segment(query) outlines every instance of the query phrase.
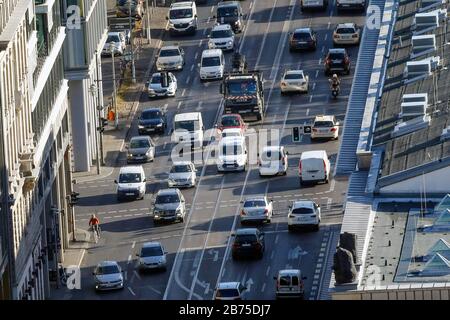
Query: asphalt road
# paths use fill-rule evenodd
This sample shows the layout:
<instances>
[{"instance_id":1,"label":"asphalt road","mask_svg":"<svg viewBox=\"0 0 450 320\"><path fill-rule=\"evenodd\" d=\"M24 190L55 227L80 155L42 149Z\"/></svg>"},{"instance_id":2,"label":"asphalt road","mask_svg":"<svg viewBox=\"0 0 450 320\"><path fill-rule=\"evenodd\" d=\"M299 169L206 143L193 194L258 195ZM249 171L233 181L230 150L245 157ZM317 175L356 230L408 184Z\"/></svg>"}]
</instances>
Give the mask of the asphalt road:
<instances>
[{"instance_id":1,"label":"asphalt road","mask_svg":"<svg viewBox=\"0 0 450 320\"><path fill-rule=\"evenodd\" d=\"M119 167L106 179L75 185L81 196L76 208L77 227L87 226L90 214L96 211L102 222L102 237L98 244L89 249L82 263L82 290L67 292L67 298L88 299L211 299L217 283L223 281L240 281L248 286L247 299L274 299L274 276L279 269L290 267L300 268L306 277L306 298L314 299L327 298L324 292L330 272L330 261L327 253L333 247L339 232L343 202L347 185L345 181L331 180L329 184L306 187L299 187L297 167L301 151L325 149L334 165L340 141L312 142L304 135L300 143L292 143L290 129L293 125L309 121L317 114L334 114L342 124L358 51L358 47L348 48L352 61L352 75L341 77L341 94L337 100L330 99L328 80L323 74L322 59L332 44L332 29L336 23L353 21L361 25L365 19L359 14L337 15L333 3L326 12L302 13L296 0L241 1L246 18L246 29L238 35L242 53L246 55L249 65L264 72L265 82L266 117L264 123L252 127L256 129L267 128L279 129L282 133L281 143L285 145L290 154L288 175L283 177L260 178L255 164L243 173L218 174L214 165L198 165L199 182L197 188L182 190L188 205L188 217L184 224L154 226L151 217L151 200L158 189L166 187L165 180L171 164L170 153L172 146L168 130L164 136L154 137L158 145L155 162L143 165L149 179L145 200L120 203L116 201L114 180L117 176ZM215 8L210 0L208 6L198 6L200 26L196 35L172 38L165 34L163 44L178 43L185 49L186 65L183 71L176 73L179 86L176 98L150 100L143 95L139 110L156 105L166 110L170 124L175 113L201 111L206 128L212 128L221 113L221 99L218 82L200 83L197 65L203 49L207 47L207 35L213 26L212 15ZM274 216L271 224L262 226L266 234L266 250L262 260L232 261L229 250L230 234L240 226L239 219L240 200L250 195L263 194L274 200ZM287 213L289 202L298 199L312 199L322 206L322 222L320 232L287 233ZM93 291L92 269L101 260L117 260L126 271L126 288L122 291L98 294ZM160 240L168 253L168 271L143 274L136 272L136 255L143 242ZM310 94L280 96L279 82L283 69L302 68L311 78ZM302 26L312 26L318 33L318 47L315 52L301 53L289 53L286 33ZM122 154L118 165L126 165L126 156ZM135 123L132 130L137 135Z\"/></svg>"}]
</instances>

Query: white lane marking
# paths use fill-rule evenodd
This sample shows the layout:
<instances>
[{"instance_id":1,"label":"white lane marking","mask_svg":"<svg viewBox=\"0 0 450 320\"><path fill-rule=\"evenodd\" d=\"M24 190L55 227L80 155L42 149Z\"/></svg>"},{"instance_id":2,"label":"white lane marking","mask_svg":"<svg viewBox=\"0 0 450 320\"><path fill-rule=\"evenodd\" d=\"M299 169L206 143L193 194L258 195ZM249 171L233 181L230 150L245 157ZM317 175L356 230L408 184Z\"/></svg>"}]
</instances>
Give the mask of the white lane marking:
<instances>
[{"instance_id":1,"label":"white lane marking","mask_svg":"<svg viewBox=\"0 0 450 320\"><path fill-rule=\"evenodd\" d=\"M330 190L328 191L333 192L335 188L335 183L337 182L333 179L332 179L330 187Z\"/></svg>"},{"instance_id":2,"label":"white lane marking","mask_svg":"<svg viewBox=\"0 0 450 320\"><path fill-rule=\"evenodd\" d=\"M141 280L141 278L139 274L135 269L133 272L136 277L137 278L139 279L137 280Z\"/></svg>"},{"instance_id":3,"label":"white lane marking","mask_svg":"<svg viewBox=\"0 0 450 320\"><path fill-rule=\"evenodd\" d=\"M203 32L203 35L206 35L207 29L205 28ZM208 21L207 21L208 24L210 22ZM209 18L207 19L209 20Z\"/></svg>"},{"instance_id":4,"label":"white lane marking","mask_svg":"<svg viewBox=\"0 0 450 320\"><path fill-rule=\"evenodd\" d=\"M177 109L180 109L182 102L183 101L179 101L177 107Z\"/></svg>"},{"instance_id":5,"label":"white lane marking","mask_svg":"<svg viewBox=\"0 0 450 320\"><path fill-rule=\"evenodd\" d=\"M268 276L270 272L270 266L268 266L266 270L266 276Z\"/></svg>"},{"instance_id":6,"label":"white lane marking","mask_svg":"<svg viewBox=\"0 0 450 320\"><path fill-rule=\"evenodd\" d=\"M327 203L327 210L330 210L332 202L332 198L328 198Z\"/></svg>"},{"instance_id":7,"label":"white lane marking","mask_svg":"<svg viewBox=\"0 0 450 320\"><path fill-rule=\"evenodd\" d=\"M274 257L274 253L276 252L272 251L270 257L271 261Z\"/></svg>"},{"instance_id":8,"label":"white lane marking","mask_svg":"<svg viewBox=\"0 0 450 320\"><path fill-rule=\"evenodd\" d=\"M191 65L190 71L192 72L194 68L194 65Z\"/></svg>"},{"instance_id":9,"label":"white lane marking","mask_svg":"<svg viewBox=\"0 0 450 320\"><path fill-rule=\"evenodd\" d=\"M318 77L319 71L320 70L316 70L315 77L316 79Z\"/></svg>"},{"instance_id":10,"label":"white lane marking","mask_svg":"<svg viewBox=\"0 0 450 320\"><path fill-rule=\"evenodd\" d=\"M133 241L131 249L132 248L133 250L136 244L136 241Z\"/></svg>"},{"instance_id":11,"label":"white lane marking","mask_svg":"<svg viewBox=\"0 0 450 320\"><path fill-rule=\"evenodd\" d=\"M127 287L130 292L133 296L137 296L136 295L132 289L130 288L132 287Z\"/></svg>"},{"instance_id":12,"label":"white lane marking","mask_svg":"<svg viewBox=\"0 0 450 320\"><path fill-rule=\"evenodd\" d=\"M131 262L132 257L131 254L128 256L127 263L128 264L132 263Z\"/></svg>"},{"instance_id":13,"label":"white lane marking","mask_svg":"<svg viewBox=\"0 0 450 320\"><path fill-rule=\"evenodd\" d=\"M325 34L324 41L326 41L328 37L328 34Z\"/></svg>"},{"instance_id":14,"label":"white lane marking","mask_svg":"<svg viewBox=\"0 0 450 320\"><path fill-rule=\"evenodd\" d=\"M328 21L327 28L328 29L330 29L331 21Z\"/></svg>"},{"instance_id":15,"label":"white lane marking","mask_svg":"<svg viewBox=\"0 0 450 320\"><path fill-rule=\"evenodd\" d=\"M186 89L183 89L181 96L184 96L186 92ZM178 103L181 104L181 101Z\"/></svg>"},{"instance_id":16,"label":"white lane marking","mask_svg":"<svg viewBox=\"0 0 450 320\"><path fill-rule=\"evenodd\" d=\"M309 103L311 103L313 98L313 95L311 95L309 99Z\"/></svg>"},{"instance_id":17,"label":"white lane marking","mask_svg":"<svg viewBox=\"0 0 450 320\"><path fill-rule=\"evenodd\" d=\"M195 110L198 111L200 111L202 107L203 101L200 101L199 100L198 105Z\"/></svg>"},{"instance_id":18,"label":"white lane marking","mask_svg":"<svg viewBox=\"0 0 450 320\"><path fill-rule=\"evenodd\" d=\"M163 107L163 111L166 112L168 107L168 103L165 103ZM160 137L156 137L154 140L156 141L158 139L155 139Z\"/></svg>"},{"instance_id":19,"label":"white lane marking","mask_svg":"<svg viewBox=\"0 0 450 320\"><path fill-rule=\"evenodd\" d=\"M318 63L320 66L322 62L322 58L320 58Z\"/></svg>"},{"instance_id":20,"label":"white lane marking","mask_svg":"<svg viewBox=\"0 0 450 320\"><path fill-rule=\"evenodd\" d=\"M278 243L279 235L277 234L275 238L275 244L277 244ZM267 233L267 232L266 231L266 233Z\"/></svg>"},{"instance_id":21,"label":"white lane marking","mask_svg":"<svg viewBox=\"0 0 450 320\"><path fill-rule=\"evenodd\" d=\"M323 54L325 50L325 46L323 46L321 50L322 55Z\"/></svg>"},{"instance_id":22,"label":"white lane marking","mask_svg":"<svg viewBox=\"0 0 450 320\"><path fill-rule=\"evenodd\" d=\"M316 86L316 82L314 82L313 85L312 90L314 91Z\"/></svg>"},{"instance_id":23,"label":"white lane marking","mask_svg":"<svg viewBox=\"0 0 450 320\"><path fill-rule=\"evenodd\" d=\"M120 210L118 211L119 213L123 212L127 212L129 210Z\"/></svg>"},{"instance_id":24,"label":"white lane marking","mask_svg":"<svg viewBox=\"0 0 450 320\"><path fill-rule=\"evenodd\" d=\"M188 76L185 83L188 84L190 80L190 75L188 75Z\"/></svg>"},{"instance_id":25,"label":"white lane marking","mask_svg":"<svg viewBox=\"0 0 450 320\"><path fill-rule=\"evenodd\" d=\"M194 57L194 60L197 60L198 56L198 52L197 51Z\"/></svg>"},{"instance_id":26,"label":"white lane marking","mask_svg":"<svg viewBox=\"0 0 450 320\"><path fill-rule=\"evenodd\" d=\"M261 290L261 292L264 292L265 291L266 283L263 283Z\"/></svg>"},{"instance_id":27,"label":"white lane marking","mask_svg":"<svg viewBox=\"0 0 450 320\"><path fill-rule=\"evenodd\" d=\"M198 47L200 48L202 45L202 40L200 40L199 43Z\"/></svg>"},{"instance_id":28,"label":"white lane marking","mask_svg":"<svg viewBox=\"0 0 450 320\"><path fill-rule=\"evenodd\" d=\"M214 9L214 5L213 7L212 5L211 10L210 12L213 13Z\"/></svg>"},{"instance_id":29,"label":"white lane marking","mask_svg":"<svg viewBox=\"0 0 450 320\"><path fill-rule=\"evenodd\" d=\"M253 5L253 1L252 1L249 6L249 9L251 9Z\"/></svg>"},{"instance_id":30,"label":"white lane marking","mask_svg":"<svg viewBox=\"0 0 450 320\"><path fill-rule=\"evenodd\" d=\"M309 116L309 112L310 110L308 107L306 111L306 116Z\"/></svg>"}]
</instances>

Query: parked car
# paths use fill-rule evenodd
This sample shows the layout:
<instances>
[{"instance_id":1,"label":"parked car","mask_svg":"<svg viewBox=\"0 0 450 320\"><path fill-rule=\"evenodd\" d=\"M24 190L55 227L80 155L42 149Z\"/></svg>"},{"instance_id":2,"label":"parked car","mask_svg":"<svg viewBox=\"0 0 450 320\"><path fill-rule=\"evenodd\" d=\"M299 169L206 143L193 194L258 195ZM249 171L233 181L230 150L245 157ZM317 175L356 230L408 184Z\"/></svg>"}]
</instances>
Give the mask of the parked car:
<instances>
[{"instance_id":1,"label":"parked car","mask_svg":"<svg viewBox=\"0 0 450 320\"><path fill-rule=\"evenodd\" d=\"M142 166L128 166L120 168L118 180L114 180L114 183L117 184L117 200L120 201L124 199L134 198L135 199L143 199L145 195L146 189L146 180L145 173Z\"/></svg>"},{"instance_id":2,"label":"parked car","mask_svg":"<svg viewBox=\"0 0 450 320\"><path fill-rule=\"evenodd\" d=\"M149 108L142 111L138 119L138 130L139 134L144 134L154 132L164 133L167 127L167 121L165 113L161 109L157 108Z\"/></svg>"},{"instance_id":3,"label":"parked car","mask_svg":"<svg viewBox=\"0 0 450 320\"><path fill-rule=\"evenodd\" d=\"M157 71L163 71L182 70L185 63L184 58L184 50L175 44L171 46L165 46L161 48L157 56L156 65Z\"/></svg>"},{"instance_id":4,"label":"parked car","mask_svg":"<svg viewBox=\"0 0 450 320\"><path fill-rule=\"evenodd\" d=\"M157 73L153 74L151 78L147 83L148 93L149 98L160 97L174 97L176 93L177 89L177 80L175 76L170 72L167 73L165 72Z\"/></svg>"},{"instance_id":5,"label":"parked car","mask_svg":"<svg viewBox=\"0 0 450 320\"><path fill-rule=\"evenodd\" d=\"M288 297L304 299L304 281L302 281L307 279L307 277L302 276L302 273L300 269L285 269L278 272L277 276L274 276L274 280L276 280L276 298Z\"/></svg>"},{"instance_id":6,"label":"parked car","mask_svg":"<svg viewBox=\"0 0 450 320\"><path fill-rule=\"evenodd\" d=\"M160 242L145 242L142 247L139 254L135 254L139 259L138 266L140 271L144 270L161 269L166 272L167 264L167 259L166 255L167 253Z\"/></svg>"},{"instance_id":7,"label":"parked car","mask_svg":"<svg viewBox=\"0 0 450 320\"><path fill-rule=\"evenodd\" d=\"M291 231L295 228L304 227L313 227L316 231L319 230L320 223L321 219L321 215L320 206L313 201L305 200L300 201L294 201L292 205L289 207L288 220L288 230Z\"/></svg>"},{"instance_id":8,"label":"parked car","mask_svg":"<svg viewBox=\"0 0 450 320\"><path fill-rule=\"evenodd\" d=\"M98 264L94 270L93 274L95 283L95 289L98 291L107 290L124 289L124 283L123 272L119 264L115 261L103 261Z\"/></svg>"},{"instance_id":9,"label":"parked car","mask_svg":"<svg viewBox=\"0 0 450 320\"><path fill-rule=\"evenodd\" d=\"M319 138L338 139L339 135L339 122L337 122L335 116L329 115L317 115L314 120L311 132L311 141Z\"/></svg>"},{"instance_id":10,"label":"parked car","mask_svg":"<svg viewBox=\"0 0 450 320\"><path fill-rule=\"evenodd\" d=\"M127 148L127 163L139 162L143 162L154 161L155 153L155 145L150 136L146 135L144 136L138 136L132 137Z\"/></svg>"},{"instance_id":11,"label":"parked car","mask_svg":"<svg viewBox=\"0 0 450 320\"><path fill-rule=\"evenodd\" d=\"M300 50L316 50L317 46L317 41L316 32L312 28L306 27L308 28L298 28L293 32L289 34L289 51Z\"/></svg>"},{"instance_id":12,"label":"parked car","mask_svg":"<svg viewBox=\"0 0 450 320\"><path fill-rule=\"evenodd\" d=\"M243 293L248 289L239 282L221 282L216 289L214 295L214 300L242 300L243 298Z\"/></svg>"},{"instance_id":13,"label":"parked car","mask_svg":"<svg viewBox=\"0 0 450 320\"><path fill-rule=\"evenodd\" d=\"M266 196L261 196L259 197L250 197L244 200L240 215L240 220L241 224L249 222L266 222L270 224L273 213L273 200L268 200Z\"/></svg>"},{"instance_id":14,"label":"parked car","mask_svg":"<svg viewBox=\"0 0 450 320\"><path fill-rule=\"evenodd\" d=\"M126 41L125 36L123 32L108 32L108 37L105 43L101 54L104 56L110 56L111 54L118 55L123 55L126 48Z\"/></svg>"},{"instance_id":15,"label":"parked car","mask_svg":"<svg viewBox=\"0 0 450 320\"><path fill-rule=\"evenodd\" d=\"M263 148L258 160L259 168L259 172L260 176L273 175L281 174L286 175L288 167L288 153L283 146L267 146Z\"/></svg>"},{"instance_id":16,"label":"parked car","mask_svg":"<svg viewBox=\"0 0 450 320\"><path fill-rule=\"evenodd\" d=\"M325 75L329 75L333 73L343 73L350 74L351 67L350 64L350 58L345 48L336 48L332 49L329 49L324 61Z\"/></svg>"},{"instance_id":17,"label":"parked car","mask_svg":"<svg viewBox=\"0 0 450 320\"><path fill-rule=\"evenodd\" d=\"M155 224L161 222L173 222L175 221L184 222L186 214L185 200L182 194L179 189L163 189L158 191L154 203L153 216L153 220Z\"/></svg>"},{"instance_id":18,"label":"parked car","mask_svg":"<svg viewBox=\"0 0 450 320\"><path fill-rule=\"evenodd\" d=\"M283 75L280 84L281 93L293 92L297 92L308 93L309 87L309 76L304 74L303 70L287 70Z\"/></svg>"},{"instance_id":19,"label":"parked car","mask_svg":"<svg viewBox=\"0 0 450 320\"><path fill-rule=\"evenodd\" d=\"M197 171L193 163L189 161L181 161L179 162L174 162L171 168L168 179L168 184L169 188L176 187L194 187L196 184L196 180L197 178L196 173Z\"/></svg>"},{"instance_id":20,"label":"parked car","mask_svg":"<svg viewBox=\"0 0 450 320\"><path fill-rule=\"evenodd\" d=\"M217 25L212 28L211 34L207 37L209 38L208 45L209 49L234 50L235 44L235 35L230 25L226 24L222 25Z\"/></svg>"},{"instance_id":21,"label":"parked car","mask_svg":"<svg viewBox=\"0 0 450 320\"><path fill-rule=\"evenodd\" d=\"M262 259L265 248L264 233L259 231L257 228L245 228L236 230L232 247L232 258L237 259L243 256L255 256L259 259Z\"/></svg>"},{"instance_id":22,"label":"parked car","mask_svg":"<svg viewBox=\"0 0 450 320\"><path fill-rule=\"evenodd\" d=\"M333 33L333 43L335 46L342 45L356 45L360 43L360 37L361 29L354 23L342 23L337 25Z\"/></svg>"}]
</instances>

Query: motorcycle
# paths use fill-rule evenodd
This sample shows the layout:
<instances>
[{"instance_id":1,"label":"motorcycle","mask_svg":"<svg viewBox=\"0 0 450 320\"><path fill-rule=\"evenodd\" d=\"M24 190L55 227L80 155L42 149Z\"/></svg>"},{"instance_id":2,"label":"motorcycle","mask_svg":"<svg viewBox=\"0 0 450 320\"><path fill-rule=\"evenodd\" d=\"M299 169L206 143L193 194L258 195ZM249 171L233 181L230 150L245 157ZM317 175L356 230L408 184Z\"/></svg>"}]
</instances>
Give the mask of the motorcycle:
<instances>
[{"instance_id":1,"label":"motorcycle","mask_svg":"<svg viewBox=\"0 0 450 320\"><path fill-rule=\"evenodd\" d=\"M331 85L330 90L331 88L331 94L334 99L337 99L337 95L338 96L340 92L340 88L339 84L333 84L331 79L329 80Z\"/></svg>"},{"instance_id":2,"label":"motorcycle","mask_svg":"<svg viewBox=\"0 0 450 320\"><path fill-rule=\"evenodd\" d=\"M245 73L247 70L247 63L244 55L236 54L233 56L232 64L233 72Z\"/></svg>"}]
</instances>

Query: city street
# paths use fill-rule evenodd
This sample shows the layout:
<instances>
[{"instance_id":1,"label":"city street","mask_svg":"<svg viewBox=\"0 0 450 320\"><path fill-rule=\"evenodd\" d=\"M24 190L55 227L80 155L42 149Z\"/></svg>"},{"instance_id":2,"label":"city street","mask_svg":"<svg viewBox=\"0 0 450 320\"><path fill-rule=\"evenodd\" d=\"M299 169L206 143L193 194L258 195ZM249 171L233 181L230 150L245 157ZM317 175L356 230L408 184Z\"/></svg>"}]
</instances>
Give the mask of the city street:
<instances>
[{"instance_id":1,"label":"city street","mask_svg":"<svg viewBox=\"0 0 450 320\"><path fill-rule=\"evenodd\" d=\"M82 270L81 290L66 290L65 298L80 299L186 299L205 300L212 299L217 283L227 281L239 281L247 286L245 299L275 299L275 282L272 277L281 269L299 268L307 278L305 282L306 299L327 299L326 291L331 273L331 258L329 251L335 247L339 234L347 182L333 179L327 184L299 186L298 164L301 153L310 150L326 150L333 166L336 160L340 140L312 142L308 136L302 136L298 144L291 141L292 126L310 122L319 114L334 115L343 124L359 47L349 47L352 73L341 76L341 92L336 101L331 97L328 80L323 71L323 59L329 48L333 48L332 31L337 23L352 22L363 27L365 17L360 13L337 14L332 0L326 12L301 12L298 0L249 0L241 2L245 19L245 30L237 36L240 52L246 56L250 70L263 70L266 109L264 123L249 126L254 129L278 129L281 133L281 143L289 152L289 166L287 175L261 179L255 163L246 172L219 174L215 165L197 165L198 182L196 188L181 190L187 202L188 214L184 223L154 226L151 215L153 195L160 189L168 187L166 181L171 165L170 153L174 145L170 140L173 115L186 112L201 112L206 130L214 127L223 110L222 98L219 91L220 81L200 82L198 67L202 51L207 48L208 35L215 22L213 17L218 1L208 1L208 5L198 5L199 28L195 36L172 37L164 32L163 45L177 43L184 49L186 65L182 71L175 72L178 82L178 91L174 98L149 100L146 94L142 95L138 112L150 107L159 107L167 112L168 127L164 135L151 137L157 145L155 162L143 164L148 179L145 199L117 203L115 181L121 166L126 166L126 153L121 153L117 166L107 178L75 184L75 191L80 193L80 199L75 207L77 228L87 229L90 215L95 212L101 220L102 235L99 241L88 249L81 264ZM233 261L230 254L232 234L239 226L240 201L251 195L265 195L274 201L274 215L271 223L260 227L265 233L266 246L263 259ZM321 230L291 233L287 229L287 215L290 202L299 199L315 200L322 208ZM125 290L98 294L94 290L93 267L102 260L117 260L125 271ZM168 252L168 267L166 272L138 273L136 267L136 254L146 241L160 241ZM310 90L308 94L280 95L280 79L285 69L303 69L310 79ZM297 28L310 26L317 32L317 50L312 52L289 52L288 33ZM131 136L137 135L137 126L134 120ZM229 70L231 53L225 53Z\"/></svg>"}]
</instances>

